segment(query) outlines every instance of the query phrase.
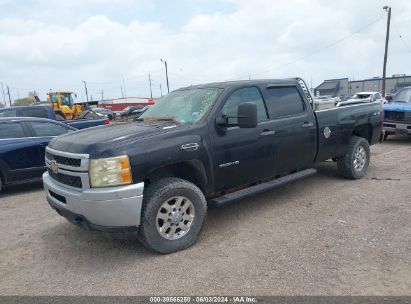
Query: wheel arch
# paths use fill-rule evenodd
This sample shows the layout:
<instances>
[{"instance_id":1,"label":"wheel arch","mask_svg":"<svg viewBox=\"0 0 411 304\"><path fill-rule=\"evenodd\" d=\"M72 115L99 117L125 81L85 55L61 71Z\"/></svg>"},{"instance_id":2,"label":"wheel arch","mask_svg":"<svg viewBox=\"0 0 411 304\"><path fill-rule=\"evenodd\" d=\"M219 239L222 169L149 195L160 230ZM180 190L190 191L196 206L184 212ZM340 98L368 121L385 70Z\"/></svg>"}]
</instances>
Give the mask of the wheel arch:
<instances>
[{"instance_id":1,"label":"wheel arch","mask_svg":"<svg viewBox=\"0 0 411 304\"><path fill-rule=\"evenodd\" d=\"M371 144L373 136L373 129L371 124L367 123L356 126L355 128L354 128L351 135L354 136L356 136L364 138L368 141L369 144Z\"/></svg>"},{"instance_id":2,"label":"wheel arch","mask_svg":"<svg viewBox=\"0 0 411 304\"><path fill-rule=\"evenodd\" d=\"M145 184L150 184L158 180L169 177L175 177L183 179L188 181L194 184L201 189L203 193L207 193L208 183L208 179L204 165L200 161L196 160L190 160L188 161L183 161L170 164L163 166L152 171L148 173L144 179Z\"/></svg>"}]
</instances>

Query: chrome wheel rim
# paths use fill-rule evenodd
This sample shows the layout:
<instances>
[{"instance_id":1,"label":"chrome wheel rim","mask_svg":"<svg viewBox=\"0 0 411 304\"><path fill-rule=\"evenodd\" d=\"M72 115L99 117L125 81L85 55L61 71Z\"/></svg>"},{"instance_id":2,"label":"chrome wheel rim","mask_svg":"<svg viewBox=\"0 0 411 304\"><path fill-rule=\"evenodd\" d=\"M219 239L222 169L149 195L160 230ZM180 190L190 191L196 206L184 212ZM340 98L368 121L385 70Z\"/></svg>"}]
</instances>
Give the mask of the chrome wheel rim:
<instances>
[{"instance_id":1,"label":"chrome wheel rim","mask_svg":"<svg viewBox=\"0 0 411 304\"><path fill-rule=\"evenodd\" d=\"M355 152L353 164L356 171L362 171L365 165L367 156L366 151L363 146L359 146Z\"/></svg>"},{"instance_id":2,"label":"chrome wheel rim","mask_svg":"<svg viewBox=\"0 0 411 304\"><path fill-rule=\"evenodd\" d=\"M195 211L193 203L187 198L183 196L176 196L166 200L160 207L157 214L156 221L157 230L160 235L164 238L170 240L175 240L180 238L187 234L192 224L195 217Z\"/></svg>"}]
</instances>

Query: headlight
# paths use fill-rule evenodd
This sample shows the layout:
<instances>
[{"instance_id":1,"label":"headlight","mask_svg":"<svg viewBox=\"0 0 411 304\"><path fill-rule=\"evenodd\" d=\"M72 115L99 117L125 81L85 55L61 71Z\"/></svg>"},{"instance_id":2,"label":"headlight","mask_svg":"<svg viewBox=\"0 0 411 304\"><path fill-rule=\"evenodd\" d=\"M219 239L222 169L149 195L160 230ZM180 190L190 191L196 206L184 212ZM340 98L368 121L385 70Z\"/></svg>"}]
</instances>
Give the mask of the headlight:
<instances>
[{"instance_id":1,"label":"headlight","mask_svg":"<svg viewBox=\"0 0 411 304\"><path fill-rule=\"evenodd\" d=\"M132 184L132 177L130 165L128 155L121 156L101 159L91 159L90 162L90 171L89 169L91 187L104 187L121 185L128 184Z\"/></svg>"}]
</instances>

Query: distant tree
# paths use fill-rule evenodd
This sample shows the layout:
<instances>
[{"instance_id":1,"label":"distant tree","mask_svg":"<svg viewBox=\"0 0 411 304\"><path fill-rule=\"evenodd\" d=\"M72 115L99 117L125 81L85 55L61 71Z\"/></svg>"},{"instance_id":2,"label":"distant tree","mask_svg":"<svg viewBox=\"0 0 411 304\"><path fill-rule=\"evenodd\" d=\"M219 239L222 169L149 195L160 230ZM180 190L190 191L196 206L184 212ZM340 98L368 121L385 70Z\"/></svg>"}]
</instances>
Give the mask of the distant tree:
<instances>
[{"instance_id":1,"label":"distant tree","mask_svg":"<svg viewBox=\"0 0 411 304\"><path fill-rule=\"evenodd\" d=\"M13 102L13 106L20 106L29 105L35 102L35 99L34 98L24 97L26 98L17 99Z\"/></svg>"},{"instance_id":2,"label":"distant tree","mask_svg":"<svg viewBox=\"0 0 411 304\"><path fill-rule=\"evenodd\" d=\"M0 103L0 108L4 108L5 107L3 103L1 101Z\"/></svg>"}]
</instances>

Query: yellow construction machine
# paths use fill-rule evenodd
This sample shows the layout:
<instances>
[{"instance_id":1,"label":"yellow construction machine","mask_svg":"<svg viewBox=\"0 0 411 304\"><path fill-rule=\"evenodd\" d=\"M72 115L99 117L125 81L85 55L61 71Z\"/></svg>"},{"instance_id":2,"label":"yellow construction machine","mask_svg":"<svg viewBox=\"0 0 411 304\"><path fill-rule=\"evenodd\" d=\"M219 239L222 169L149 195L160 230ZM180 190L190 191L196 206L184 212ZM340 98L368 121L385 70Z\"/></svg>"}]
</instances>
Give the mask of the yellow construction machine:
<instances>
[{"instance_id":1,"label":"yellow construction machine","mask_svg":"<svg viewBox=\"0 0 411 304\"><path fill-rule=\"evenodd\" d=\"M85 118L85 116L89 111L85 111L85 107L81 104L75 104L73 96L77 97L75 93L71 91L55 91L53 92L51 91L47 93L48 99L47 97L48 102L52 105L56 115L57 120L70 120L74 119Z\"/></svg>"}]
</instances>

